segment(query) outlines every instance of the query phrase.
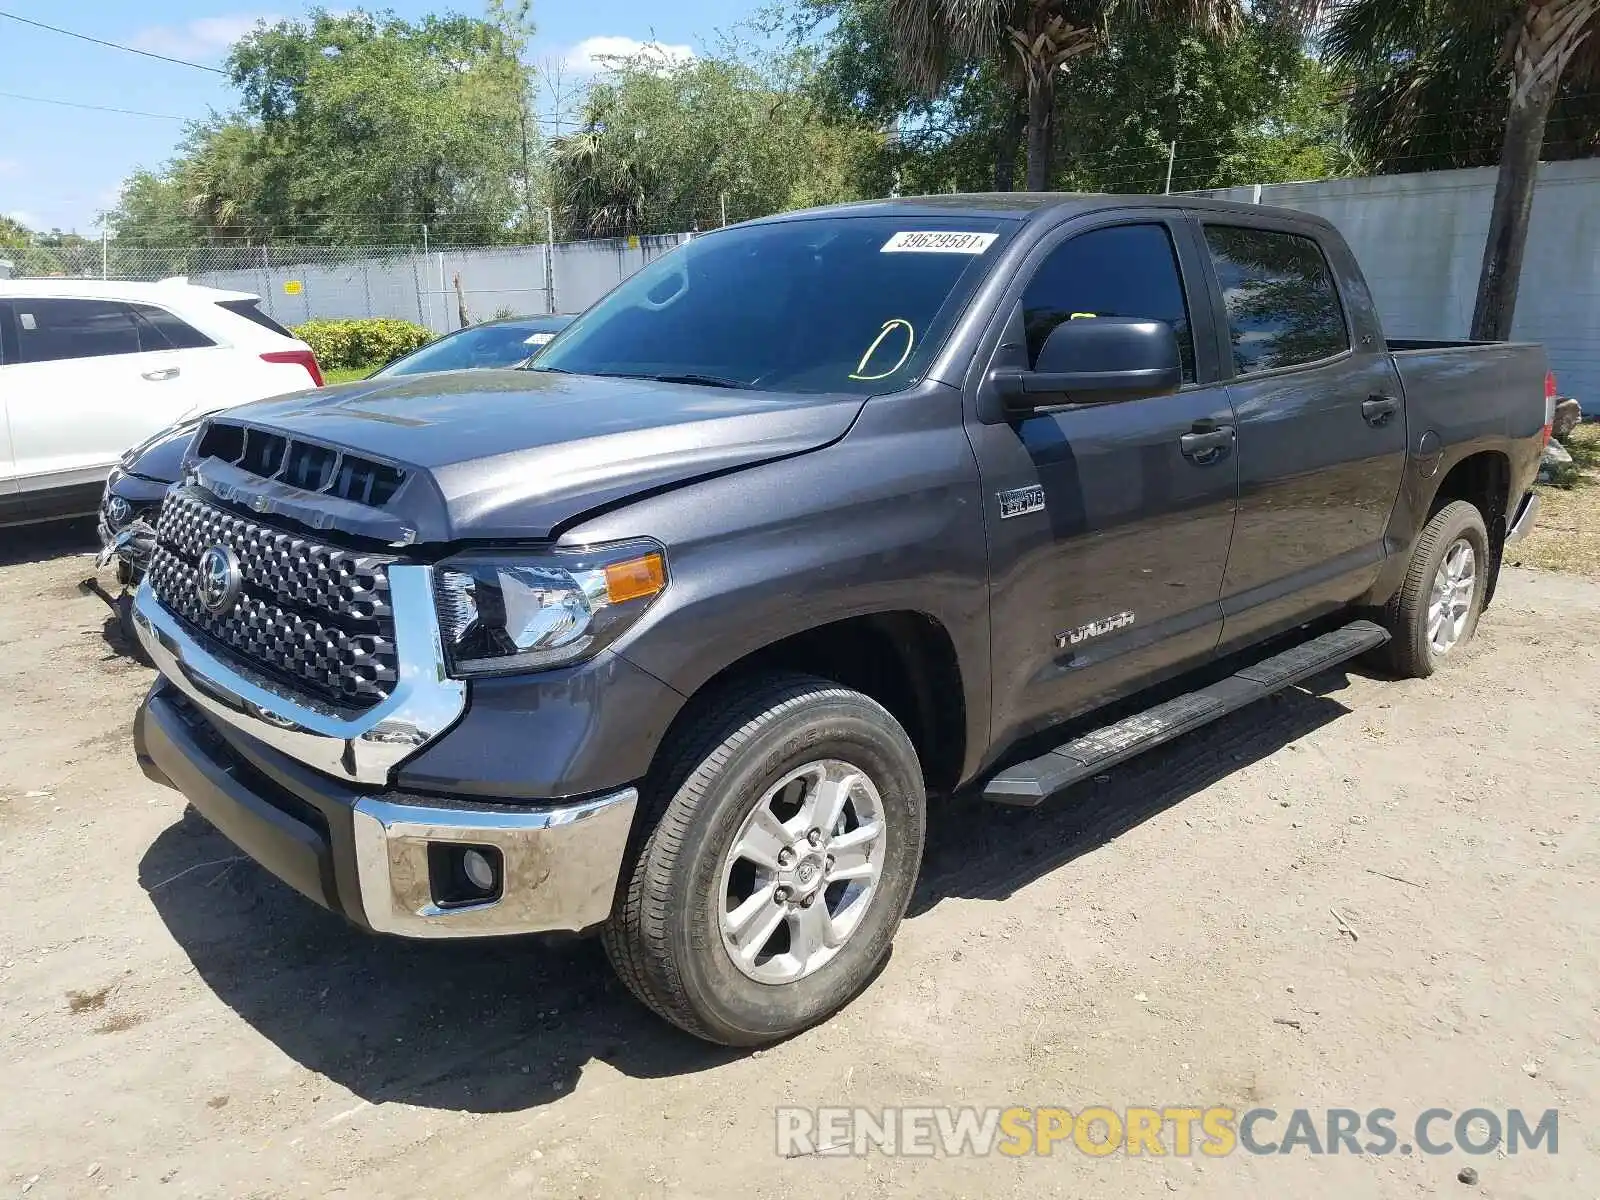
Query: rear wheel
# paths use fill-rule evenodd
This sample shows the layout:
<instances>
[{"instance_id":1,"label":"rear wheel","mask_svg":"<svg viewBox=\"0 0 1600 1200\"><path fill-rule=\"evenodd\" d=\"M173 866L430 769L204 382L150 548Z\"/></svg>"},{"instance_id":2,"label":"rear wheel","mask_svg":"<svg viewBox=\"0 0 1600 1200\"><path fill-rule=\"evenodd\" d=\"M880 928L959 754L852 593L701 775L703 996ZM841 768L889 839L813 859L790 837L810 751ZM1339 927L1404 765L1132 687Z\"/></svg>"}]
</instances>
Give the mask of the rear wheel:
<instances>
[{"instance_id":1,"label":"rear wheel","mask_svg":"<svg viewBox=\"0 0 1600 1200\"><path fill-rule=\"evenodd\" d=\"M919 762L909 739L894 717L869 697L822 680L786 674L746 683L710 705L664 754L665 770L647 785L642 825L647 831L628 868L615 912L602 933L608 956L627 987L658 1014L696 1036L729 1045L754 1045L781 1039L824 1019L863 990L882 962L911 896L924 842L925 800Z\"/></svg>"},{"instance_id":2,"label":"rear wheel","mask_svg":"<svg viewBox=\"0 0 1600 1200\"><path fill-rule=\"evenodd\" d=\"M1385 622L1393 638L1386 648L1390 667L1402 677L1427 677L1474 635L1486 594L1490 559L1487 532L1479 509L1465 501L1453 501L1445 505L1430 519L1417 540L1403 585L1385 608Z\"/></svg>"}]
</instances>

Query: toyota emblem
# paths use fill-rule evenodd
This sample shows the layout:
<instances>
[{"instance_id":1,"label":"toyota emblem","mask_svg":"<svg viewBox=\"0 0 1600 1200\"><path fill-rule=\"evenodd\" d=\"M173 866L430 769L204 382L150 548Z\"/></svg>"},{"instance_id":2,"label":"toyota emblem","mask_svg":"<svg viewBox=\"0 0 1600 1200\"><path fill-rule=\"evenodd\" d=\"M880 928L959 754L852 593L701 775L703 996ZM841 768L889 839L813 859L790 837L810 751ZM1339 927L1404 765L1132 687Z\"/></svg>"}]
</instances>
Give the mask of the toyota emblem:
<instances>
[{"instance_id":1,"label":"toyota emblem","mask_svg":"<svg viewBox=\"0 0 1600 1200\"><path fill-rule=\"evenodd\" d=\"M106 513L109 523L114 527L119 528L128 521L132 514L132 506L126 499L120 496L112 496L108 502L106 508Z\"/></svg>"},{"instance_id":2,"label":"toyota emblem","mask_svg":"<svg viewBox=\"0 0 1600 1200\"><path fill-rule=\"evenodd\" d=\"M220 616L232 608L238 598L242 584L242 577L237 558L231 550L224 546L212 546L202 553L199 560L196 591L201 604L209 613Z\"/></svg>"}]
</instances>

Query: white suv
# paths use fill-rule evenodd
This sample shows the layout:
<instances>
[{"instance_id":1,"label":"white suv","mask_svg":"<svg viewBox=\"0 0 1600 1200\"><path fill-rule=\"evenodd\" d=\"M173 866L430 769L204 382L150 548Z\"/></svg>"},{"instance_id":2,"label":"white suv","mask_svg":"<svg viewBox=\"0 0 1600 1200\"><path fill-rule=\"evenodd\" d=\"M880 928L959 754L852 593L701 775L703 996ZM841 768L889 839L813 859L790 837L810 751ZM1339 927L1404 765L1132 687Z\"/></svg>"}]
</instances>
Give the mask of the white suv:
<instances>
[{"instance_id":1,"label":"white suv","mask_svg":"<svg viewBox=\"0 0 1600 1200\"><path fill-rule=\"evenodd\" d=\"M157 283L72 280L0 280L0 526L94 513L108 474L124 451L187 417L323 384L312 350L258 309L258 297L170 280Z\"/></svg>"}]
</instances>

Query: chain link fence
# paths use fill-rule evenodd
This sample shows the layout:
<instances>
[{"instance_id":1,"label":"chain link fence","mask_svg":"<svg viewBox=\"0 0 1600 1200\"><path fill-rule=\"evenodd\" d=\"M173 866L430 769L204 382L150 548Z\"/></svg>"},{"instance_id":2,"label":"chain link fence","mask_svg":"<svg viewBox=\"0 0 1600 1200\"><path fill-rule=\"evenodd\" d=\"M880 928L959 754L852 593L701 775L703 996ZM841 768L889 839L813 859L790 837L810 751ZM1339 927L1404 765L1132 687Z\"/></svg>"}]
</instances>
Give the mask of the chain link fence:
<instances>
[{"instance_id":1,"label":"chain link fence","mask_svg":"<svg viewBox=\"0 0 1600 1200\"><path fill-rule=\"evenodd\" d=\"M495 317L581 311L645 264L693 234L661 234L557 243L484 246L420 245L306 245L290 243L153 247L119 245L115 239L62 246L31 246L4 250L14 278L72 278L152 281L183 276L193 283L260 296L263 309L282 324L293 325L315 318L388 317L412 320L440 334Z\"/></svg>"}]
</instances>

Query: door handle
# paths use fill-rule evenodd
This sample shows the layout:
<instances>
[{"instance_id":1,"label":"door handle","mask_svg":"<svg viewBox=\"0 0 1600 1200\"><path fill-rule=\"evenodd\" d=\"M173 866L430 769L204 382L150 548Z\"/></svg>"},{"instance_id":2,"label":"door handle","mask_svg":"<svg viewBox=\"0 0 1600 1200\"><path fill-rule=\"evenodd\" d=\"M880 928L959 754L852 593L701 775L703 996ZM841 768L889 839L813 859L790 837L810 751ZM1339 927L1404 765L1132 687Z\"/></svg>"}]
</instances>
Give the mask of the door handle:
<instances>
[{"instance_id":1,"label":"door handle","mask_svg":"<svg viewBox=\"0 0 1600 1200\"><path fill-rule=\"evenodd\" d=\"M1197 465L1208 465L1221 459L1232 446L1235 438L1235 432L1233 426L1223 425L1201 431L1190 432L1181 436L1179 440L1181 453Z\"/></svg>"},{"instance_id":2,"label":"door handle","mask_svg":"<svg viewBox=\"0 0 1600 1200\"><path fill-rule=\"evenodd\" d=\"M1362 409L1363 419L1370 425L1376 427L1386 424L1399 409L1399 401L1391 396L1373 395L1363 402Z\"/></svg>"},{"instance_id":3,"label":"door handle","mask_svg":"<svg viewBox=\"0 0 1600 1200\"><path fill-rule=\"evenodd\" d=\"M158 382L174 379L180 375L180 367L168 367L142 373L142 378L148 381Z\"/></svg>"}]
</instances>

